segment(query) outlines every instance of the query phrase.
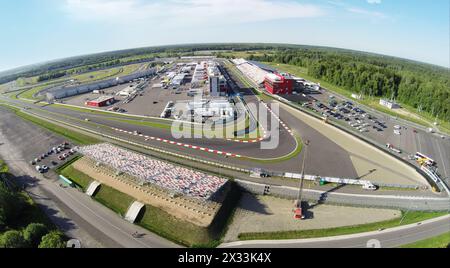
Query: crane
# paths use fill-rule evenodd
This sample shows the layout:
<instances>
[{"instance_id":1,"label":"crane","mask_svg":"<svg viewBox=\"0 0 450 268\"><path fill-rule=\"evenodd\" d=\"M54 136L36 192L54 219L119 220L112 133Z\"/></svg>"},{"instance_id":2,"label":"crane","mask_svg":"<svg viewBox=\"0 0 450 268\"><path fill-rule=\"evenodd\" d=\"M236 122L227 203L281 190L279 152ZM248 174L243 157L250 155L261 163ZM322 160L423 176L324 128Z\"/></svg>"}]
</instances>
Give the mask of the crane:
<instances>
[{"instance_id":1,"label":"crane","mask_svg":"<svg viewBox=\"0 0 450 268\"><path fill-rule=\"evenodd\" d=\"M302 162L302 170L300 182L298 195L295 204L295 218L298 219L305 219L305 217L304 212L302 208L303 196L304 181L305 169L305 165L307 156L308 148L310 141L306 139L305 144L305 153Z\"/></svg>"}]
</instances>

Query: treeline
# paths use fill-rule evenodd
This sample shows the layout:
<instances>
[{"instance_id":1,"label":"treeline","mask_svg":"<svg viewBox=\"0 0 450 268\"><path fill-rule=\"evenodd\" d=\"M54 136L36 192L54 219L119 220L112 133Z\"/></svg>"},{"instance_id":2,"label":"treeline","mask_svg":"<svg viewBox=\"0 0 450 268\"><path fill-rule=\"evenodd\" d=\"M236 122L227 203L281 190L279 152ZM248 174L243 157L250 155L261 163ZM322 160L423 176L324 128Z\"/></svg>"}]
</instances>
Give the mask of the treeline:
<instances>
[{"instance_id":1,"label":"treeline","mask_svg":"<svg viewBox=\"0 0 450 268\"><path fill-rule=\"evenodd\" d=\"M46 81L60 78L66 75L66 71L63 71L59 72L54 72L42 75L38 77L37 82L42 82Z\"/></svg>"},{"instance_id":2,"label":"treeline","mask_svg":"<svg viewBox=\"0 0 450 268\"><path fill-rule=\"evenodd\" d=\"M277 51L277 53L256 56L252 54L247 59L252 60L272 62L294 65L307 68L310 76L323 80L353 92L371 96L390 98L394 98L404 104L414 107L450 122L450 83L449 70L445 68L392 57L345 50L320 48L312 49L306 48L286 49Z\"/></svg>"},{"instance_id":3,"label":"treeline","mask_svg":"<svg viewBox=\"0 0 450 268\"><path fill-rule=\"evenodd\" d=\"M65 248L65 238L63 234L55 229L52 225L48 223L43 219L44 215L36 205L31 203L27 196L10 182L7 182L7 177L13 176L6 173L7 169L2 169L2 163L0 160L0 248Z\"/></svg>"}]
</instances>

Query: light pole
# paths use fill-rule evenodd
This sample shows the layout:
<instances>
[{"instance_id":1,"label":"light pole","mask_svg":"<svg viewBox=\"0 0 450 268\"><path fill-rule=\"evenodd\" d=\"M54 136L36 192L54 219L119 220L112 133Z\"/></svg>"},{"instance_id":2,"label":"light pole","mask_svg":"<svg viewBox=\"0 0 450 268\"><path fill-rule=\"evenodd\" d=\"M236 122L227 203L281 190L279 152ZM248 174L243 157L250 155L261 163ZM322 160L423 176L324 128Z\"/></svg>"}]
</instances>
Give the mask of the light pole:
<instances>
[{"instance_id":1,"label":"light pole","mask_svg":"<svg viewBox=\"0 0 450 268\"><path fill-rule=\"evenodd\" d=\"M301 204L303 199L303 195L302 195L304 184L305 166L308 150L308 147L310 142L311 141L307 140L305 142L305 153L302 162L302 169L300 182L298 195L297 198L297 202L296 204L297 208L301 208Z\"/></svg>"}]
</instances>

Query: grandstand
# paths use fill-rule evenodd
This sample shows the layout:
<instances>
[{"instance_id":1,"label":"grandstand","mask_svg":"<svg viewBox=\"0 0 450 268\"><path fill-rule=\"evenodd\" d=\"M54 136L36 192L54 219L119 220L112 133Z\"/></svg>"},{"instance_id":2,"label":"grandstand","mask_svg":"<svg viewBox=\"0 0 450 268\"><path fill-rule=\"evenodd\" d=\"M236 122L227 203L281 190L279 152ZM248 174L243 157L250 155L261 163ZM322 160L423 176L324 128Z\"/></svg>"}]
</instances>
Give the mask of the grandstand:
<instances>
[{"instance_id":1,"label":"grandstand","mask_svg":"<svg viewBox=\"0 0 450 268\"><path fill-rule=\"evenodd\" d=\"M255 83L258 85L260 85L264 83L266 76L269 72L265 70L264 70L257 66L249 62L244 59L234 59L232 61L241 72L248 77Z\"/></svg>"},{"instance_id":2,"label":"grandstand","mask_svg":"<svg viewBox=\"0 0 450 268\"><path fill-rule=\"evenodd\" d=\"M92 159L97 162L111 167L119 172L122 172L137 178L143 183L150 183L176 193L182 194L187 196L207 200L209 199L226 184L227 180L200 172L177 166L167 163L149 158L145 156L135 153L105 143L78 148L79 152L87 157Z\"/></svg>"}]
</instances>

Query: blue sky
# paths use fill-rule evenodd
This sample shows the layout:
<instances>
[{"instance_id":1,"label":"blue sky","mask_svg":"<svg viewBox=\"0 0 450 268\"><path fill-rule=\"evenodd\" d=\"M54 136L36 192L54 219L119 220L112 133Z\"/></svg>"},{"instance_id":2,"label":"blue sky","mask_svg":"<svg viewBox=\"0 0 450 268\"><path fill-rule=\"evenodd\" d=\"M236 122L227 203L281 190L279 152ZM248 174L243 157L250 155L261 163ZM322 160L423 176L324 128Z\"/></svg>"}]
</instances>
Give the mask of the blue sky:
<instances>
[{"instance_id":1,"label":"blue sky","mask_svg":"<svg viewBox=\"0 0 450 268\"><path fill-rule=\"evenodd\" d=\"M61 0L17 0L13 1L2 1L0 11L0 22L2 26L2 40L0 44L0 71L20 66L71 56L112 50L168 44L218 42L272 42L328 46L346 48L397 56L450 67L449 20L449 0L261 0Z\"/></svg>"}]
</instances>

